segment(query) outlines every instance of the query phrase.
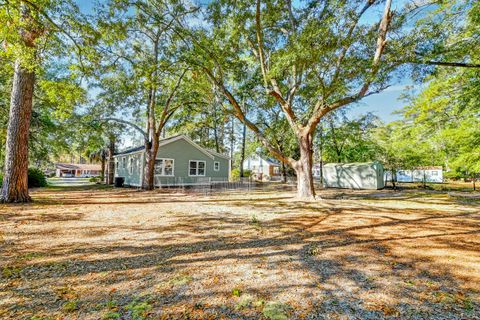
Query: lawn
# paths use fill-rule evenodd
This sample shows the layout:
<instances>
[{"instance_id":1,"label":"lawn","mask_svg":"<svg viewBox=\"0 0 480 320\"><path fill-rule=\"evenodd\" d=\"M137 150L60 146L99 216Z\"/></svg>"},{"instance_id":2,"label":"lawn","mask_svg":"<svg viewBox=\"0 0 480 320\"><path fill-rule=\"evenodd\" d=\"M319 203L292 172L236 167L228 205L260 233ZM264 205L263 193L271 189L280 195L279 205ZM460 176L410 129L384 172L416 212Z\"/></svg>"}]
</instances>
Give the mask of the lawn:
<instances>
[{"instance_id":1,"label":"lawn","mask_svg":"<svg viewBox=\"0 0 480 320\"><path fill-rule=\"evenodd\" d=\"M329 190L321 191L322 201L298 202L292 190L272 187L249 191L239 191L210 195L166 191L143 192L130 189L112 189L95 186L72 187L57 187L33 191L34 204L0 206L0 318L11 319L320 319L478 319L480 311L480 202L474 197L453 196L443 191L406 190L398 192Z\"/></svg>"}]
</instances>

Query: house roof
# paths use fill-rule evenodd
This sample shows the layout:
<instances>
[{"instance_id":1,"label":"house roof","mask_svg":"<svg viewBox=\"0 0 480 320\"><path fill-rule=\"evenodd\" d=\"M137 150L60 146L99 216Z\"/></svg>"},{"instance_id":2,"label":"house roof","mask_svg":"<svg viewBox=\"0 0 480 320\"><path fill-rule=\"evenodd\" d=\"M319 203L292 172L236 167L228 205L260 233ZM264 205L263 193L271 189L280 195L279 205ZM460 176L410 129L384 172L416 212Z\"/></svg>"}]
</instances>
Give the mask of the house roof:
<instances>
[{"instance_id":1,"label":"house roof","mask_svg":"<svg viewBox=\"0 0 480 320\"><path fill-rule=\"evenodd\" d=\"M101 165L97 164L82 164L64 163L56 163L55 165L56 169L65 170L87 170L100 171L101 169Z\"/></svg>"},{"instance_id":2,"label":"house roof","mask_svg":"<svg viewBox=\"0 0 480 320\"><path fill-rule=\"evenodd\" d=\"M119 155L123 155L136 152L141 151L145 149L145 146L140 146L136 147L130 148L120 152L115 153L115 156Z\"/></svg>"},{"instance_id":3,"label":"house roof","mask_svg":"<svg viewBox=\"0 0 480 320\"><path fill-rule=\"evenodd\" d=\"M369 166L374 165L379 163L378 161L374 161L372 162L361 162L343 163L327 163L323 165L324 167L337 166L348 167L365 166Z\"/></svg>"},{"instance_id":4,"label":"house roof","mask_svg":"<svg viewBox=\"0 0 480 320\"><path fill-rule=\"evenodd\" d=\"M186 136L182 134L177 135L166 138L160 139L159 142L159 147L163 146L178 140L182 139L186 141L192 145L211 158L214 158L214 156L222 157L227 159L231 159L228 156L203 148ZM140 146L128 149L121 152L116 153L115 156L124 155L132 153L140 152L144 150L145 150L145 146L143 145L141 146Z\"/></svg>"},{"instance_id":5,"label":"house roof","mask_svg":"<svg viewBox=\"0 0 480 320\"><path fill-rule=\"evenodd\" d=\"M261 155L256 154L249 157L250 159L254 159L256 158L261 159L271 165L279 166L280 164L281 163L277 160L273 158L261 156Z\"/></svg>"},{"instance_id":6,"label":"house roof","mask_svg":"<svg viewBox=\"0 0 480 320\"><path fill-rule=\"evenodd\" d=\"M206 149L208 152L215 156L227 159L230 159L230 157L224 154L216 152L216 151L210 149Z\"/></svg>"}]
</instances>

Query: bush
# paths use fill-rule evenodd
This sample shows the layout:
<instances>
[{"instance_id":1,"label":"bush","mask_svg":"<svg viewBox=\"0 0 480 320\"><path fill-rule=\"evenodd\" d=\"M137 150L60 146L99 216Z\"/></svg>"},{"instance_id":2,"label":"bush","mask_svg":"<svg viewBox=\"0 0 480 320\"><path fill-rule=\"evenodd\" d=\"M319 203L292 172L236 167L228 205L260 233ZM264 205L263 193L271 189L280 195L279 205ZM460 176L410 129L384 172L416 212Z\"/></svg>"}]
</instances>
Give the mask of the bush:
<instances>
[{"instance_id":1,"label":"bush","mask_svg":"<svg viewBox=\"0 0 480 320\"><path fill-rule=\"evenodd\" d=\"M237 167L236 169L233 169L231 173L232 180L236 181L240 179L240 171ZM244 177L250 177L251 175L251 171L249 170L244 170Z\"/></svg>"},{"instance_id":2,"label":"bush","mask_svg":"<svg viewBox=\"0 0 480 320\"><path fill-rule=\"evenodd\" d=\"M89 182L95 183L99 183L101 181L100 178L101 177L90 177L89 180Z\"/></svg>"},{"instance_id":3,"label":"bush","mask_svg":"<svg viewBox=\"0 0 480 320\"><path fill-rule=\"evenodd\" d=\"M47 181L43 171L37 168L29 168L28 171L28 186L29 188L38 187L46 187L47 185Z\"/></svg>"},{"instance_id":4,"label":"bush","mask_svg":"<svg viewBox=\"0 0 480 320\"><path fill-rule=\"evenodd\" d=\"M47 186L47 182L46 178L44 174L40 169L34 168L29 168L28 171L28 186L29 188L36 187L45 187ZM0 174L0 188L2 185L3 179L3 175L1 172Z\"/></svg>"}]
</instances>

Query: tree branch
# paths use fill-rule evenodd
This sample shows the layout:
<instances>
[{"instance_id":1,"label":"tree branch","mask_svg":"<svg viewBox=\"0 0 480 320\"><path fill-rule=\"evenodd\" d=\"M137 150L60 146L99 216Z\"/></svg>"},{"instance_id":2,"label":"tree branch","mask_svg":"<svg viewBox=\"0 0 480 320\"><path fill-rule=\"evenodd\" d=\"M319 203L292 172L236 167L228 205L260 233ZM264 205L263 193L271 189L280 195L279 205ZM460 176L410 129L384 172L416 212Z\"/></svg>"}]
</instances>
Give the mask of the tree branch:
<instances>
[{"instance_id":1,"label":"tree branch","mask_svg":"<svg viewBox=\"0 0 480 320\"><path fill-rule=\"evenodd\" d=\"M257 137L268 150L279 160L283 162L288 164L293 167L297 161L291 158L286 156L277 148L271 144L260 129L253 123L246 118L245 114L233 95L231 93L223 84L216 79L211 71L206 68L202 68L207 75L217 86L223 93L227 98L234 109L234 112L237 118L256 134Z\"/></svg>"},{"instance_id":2,"label":"tree branch","mask_svg":"<svg viewBox=\"0 0 480 320\"><path fill-rule=\"evenodd\" d=\"M363 85L357 93L351 96L340 99L330 105L326 105L322 99L318 100L314 108L314 112L310 118L306 127L306 131L313 132L321 118L326 114L331 111L358 100L362 98L366 95L371 84L379 69L380 64L380 60L386 46L386 38L392 16L391 11L391 4L392 0L387 0L385 6L383 15L379 27L379 31L376 48L372 63L371 71L369 76Z\"/></svg>"},{"instance_id":3,"label":"tree branch","mask_svg":"<svg viewBox=\"0 0 480 320\"><path fill-rule=\"evenodd\" d=\"M98 121L102 121L106 122L111 121L128 125L132 127L138 131L143 135L146 140L147 136L147 133L141 128L137 125L129 121L121 119L109 117L107 118L103 118L96 120Z\"/></svg>"}]
</instances>

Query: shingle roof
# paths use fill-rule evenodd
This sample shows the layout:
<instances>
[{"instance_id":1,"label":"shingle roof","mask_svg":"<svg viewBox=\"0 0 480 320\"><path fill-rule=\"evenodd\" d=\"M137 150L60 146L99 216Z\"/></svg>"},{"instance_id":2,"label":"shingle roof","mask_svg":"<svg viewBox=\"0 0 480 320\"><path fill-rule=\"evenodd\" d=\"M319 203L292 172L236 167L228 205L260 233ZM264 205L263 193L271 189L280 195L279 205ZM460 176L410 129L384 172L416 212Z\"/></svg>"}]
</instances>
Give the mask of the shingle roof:
<instances>
[{"instance_id":1,"label":"shingle roof","mask_svg":"<svg viewBox=\"0 0 480 320\"><path fill-rule=\"evenodd\" d=\"M123 151L115 153L115 155L120 155L127 154L143 150L145 149L145 146L143 145L141 146L139 146L127 149ZM160 139L158 143L162 144L169 141L170 140L177 138L182 135L180 133L179 135L175 135L170 137Z\"/></svg>"},{"instance_id":2,"label":"shingle roof","mask_svg":"<svg viewBox=\"0 0 480 320\"><path fill-rule=\"evenodd\" d=\"M208 152L215 156L221 157L223 158L230 159L230 157L229 156L215 151L210 149L204 149Z\"/></svg>"},{"instance_id":3,"label":"shingle roof","mask_svg":"<svg viewBox=\"0 0 480 320\"><path fill-rule=\"evenodd\" d=\"M127 149L123 151L115 153L115 156L128 154L144 150L145 146L143 145L141 146L135 147ZM189 140L188 137L187 137L182 134L178 134L170 137L164 138L159 140L159 144L162 145L166 144L171 140L177 139L182 136L187 140ZM230 159L229 156L219 153L216 152L212 150L206 149L202 147L198 146L199 147L204 150L204 152L211 155L212 156L216 156L228 159Z\"/></svg>"},{"instance_id":4,"label":"shingle roof","mask_svg":"<svg viewBox=\"0 0 480 320\"><path fill-rule=\"evenodd\" d=\"M91 170L100 171L101 169L101 165L99 164L82 164L64 163L56 163L55 165L56 169L65 170Z\"/></svg>"},{"instance_id":5,"label":"shingle roof","mask_svg":"<svg viewBox=\"0 0 480 320\"><path fill-rule=\"evenodd\" d=\"M130 148L120 152L115 153L115 155L119 155L128 154L134 152L140 151L145 149L145 148L144 144L143 146L133 147L135 148Z\"/></svg>"}]
</instances>

